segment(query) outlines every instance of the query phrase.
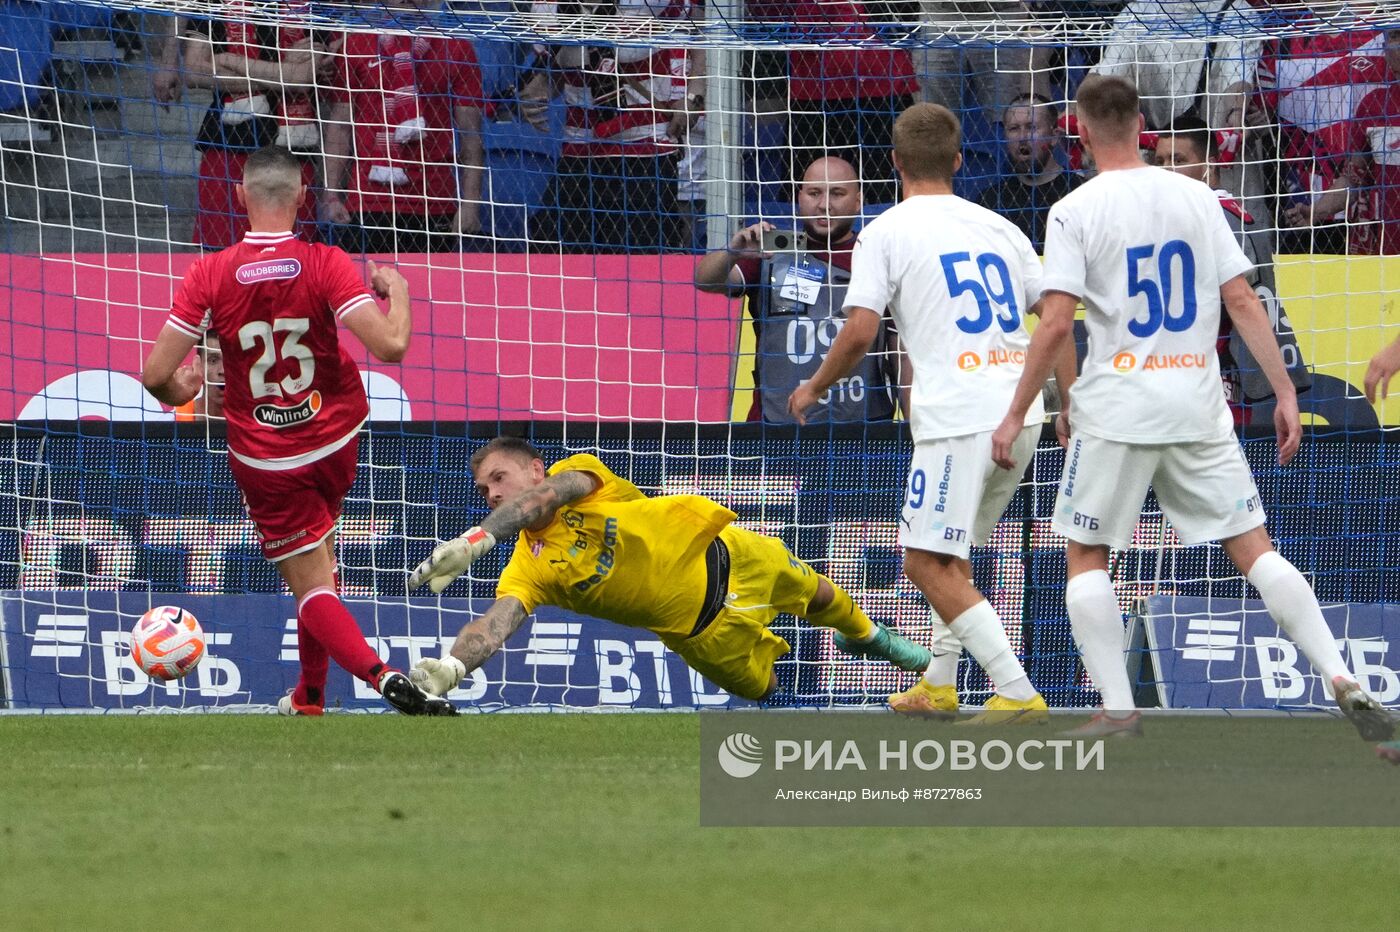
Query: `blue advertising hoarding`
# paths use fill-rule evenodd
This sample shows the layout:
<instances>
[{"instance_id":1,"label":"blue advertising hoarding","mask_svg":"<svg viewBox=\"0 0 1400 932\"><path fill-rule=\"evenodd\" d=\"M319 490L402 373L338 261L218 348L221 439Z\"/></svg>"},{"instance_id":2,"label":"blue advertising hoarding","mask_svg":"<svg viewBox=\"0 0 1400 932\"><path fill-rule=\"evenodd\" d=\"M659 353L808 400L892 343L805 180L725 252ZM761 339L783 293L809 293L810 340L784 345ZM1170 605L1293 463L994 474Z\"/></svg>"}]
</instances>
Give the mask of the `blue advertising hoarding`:
<instances>
[{"instance_id":1,"label":"blue advertising hoarding","mask_svg":"<svg viewBox=\"0 0 1400 932\"><path fill-rule=\"evenodd\" d=\"M1334 707L1330 689L1259 601L1219 600L1182 596L1155 596L1145 600L1144 620L1148 649L1156 670L1157 689L1162 706L1170 708L1269 709L1284 707ZM1390 604L1325 604L1322 610L1343 657L1363 688L1387 705L1400 700L1400 605Z\"/></svg>"},{"instance_id":2,"label":"blue advertising hoarding","mask_svg":"<svg viewBox=\"0 0 1400 932\"><path fill-rule=\"evenodd\" d=\"M146 676L131 661L129 632L151 603L147 594L128 592L0 592L0 637L6 662L4 685L6 705L19 709L92 708L210 708L273 704L295 684L298 672L294 599L277 595L182 596L176 601L202 622L208 651L198 666L181 680L163 683ZM474 672L449 696L461 705L486 710L525 706L595 708L735 707L752 704L731 696L699 677L651 633L545 608L526 623L507 648ZM490 603L460 599L412 599L395 603L349 602L350 609L383 660L405 670L424 657L438 657L450 647L456 632L439 635L446 612L465 619L467 610L482 611ZM375 691L332 664L326 705L354 709L384 709Z\"/></svg>"},{"instance_id":3,"label":"blue advertising hoarding","mask_svg":"<svg viewBox=\"0 0 1400 932\"><path fill-rule=\"evenodd\" d=\"M739 525L773 535L847 591L877 620L926 641L928 604L903 575L897 525L912 444L902 423L796 428L769 425L475 424L371 425L360 442L360 469L337 537L342 590L370 636L445 639L489 599L511 547L499 545L437 601L406 594L407 571L443 540L480 523L487 512L470 475L469 456L499 430L531 438L549 463L575 452L591 452L649 494L703 493L736 511ZM282 589L274 567L262 558L229 471L219 430L200 424L157 427L85 422L0 432L0 591L12 591L28 627L18 636L31 637L38 609L62 591L99 615L122 600L121 617L128 624L149 606L167 602L190 607L213 634L243 630L220 619L224 612L266 616L268 646L249 647L247 663L276 663L292 608L273 595ZM1271 437L1244 443L1280 551L1308 575L1323 602L1400 603L1400 498L1393 491L1400 468L1400 445L1380 439L1309 440L1292 466L1278 467ZM972 552L974 576L1003 621L1036 686L1053 706L1087 706L1099 701L1077 658L1064 605L1064 541L1049 529L1063 452L1047 437L989 544ZM482 702L595 706L635 691L634 709L669 706L648 653L652 637L590 620L562 620L547 611L530 624L578 624L583 643L566 680L549 664L513 665L486 680L506 684L502 693L482 692ZM1131 548L1115 555L1113 575L1124 611L1151 592L1205 598L1231 608L1251 593L1218 548L1181 546L1149 498ZM850 661L832 650L830 635L782 617L775 626L794 648L778 665L780 704L811 706L874 703L909 682L885 665ZM65 667L62 690L47 693L62 709L144 704L91 685L108 680L90 672L70 683ZM597 689L597 678L618 642L630 645L638 686ZM977 666L966 661L959 672L959 689L972 704L984 699L990 684ZM0 662L0 681L19 680L31 644L10 643ZM668 658L670 704L687 705L690 680L676 658ZM502 661L512 665L531 637L522 630ZM273 680L257 674L260 698ZM213 658L230 645L214 643Z\"/></svg>"}]
</instances>

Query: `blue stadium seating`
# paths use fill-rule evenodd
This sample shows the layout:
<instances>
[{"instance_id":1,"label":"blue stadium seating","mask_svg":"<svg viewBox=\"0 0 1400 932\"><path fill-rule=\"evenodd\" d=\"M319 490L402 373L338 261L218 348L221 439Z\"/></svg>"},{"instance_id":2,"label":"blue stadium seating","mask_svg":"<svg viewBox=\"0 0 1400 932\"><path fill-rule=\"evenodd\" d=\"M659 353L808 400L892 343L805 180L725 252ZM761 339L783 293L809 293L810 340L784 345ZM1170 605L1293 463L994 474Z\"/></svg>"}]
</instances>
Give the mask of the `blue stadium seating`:
<instances>
[{"instance_id":1,"label":"blue stadium seating","mask_svg":"<svg viewBox=\"0 0 1400 932\"><path fill-rule=\"evenodd\" d=\"M498 248L510 248L512 239L523 247L530 212L541 204L554 174L563 136L564 111L561 100L555 99L549 109L547 134L519 118L511 104L520 73L520 46L509 41L477 40L474 44L481 70L483 93L488 100L497 102L495 120L488 112L483 121L483 140L489 172L485 190L488 208L483 220L485 227L498 241Z\"/></svg>"},{"instance_id":2,"label":"blue stadium seating","mask_svg":"<svg viewBox=\"0 0 1400 932\"><path fill-rule=\"evenodd\" d=\"M16 110L36 104L43 88L44 76L51 64L53 43L43 4L5 0L0 6L0 112Z\"/></svg>"},{"instance_id":3,"label":"blue stadium seating","mask_svg":"<svg viewBox=\"0 0 1400 932\"><path fill-rule=\"evenodd\" d=\"M39 4L47 8L46 15L51 27L54 32L74 31L83 29L110 28L114 12L109 8L92 4L69 2L46 2Z\"/></svg>"},{"instance_id":4,"label":"blue stadium seating","mask_svg":"<svg viewBox=\"0 0 1400 932\"><path fill-rule=\"evenodd\" d=\"M558 143L536 134L531 146L529 137L520 134L513 137L513 144L508 146L494 145L489 140L486 149L489 174L486 188L489 216L482 218L492 235L502 241L523 240L528 228L528 214L541 205L555 171Z\"/></svg>"}]
</instances>

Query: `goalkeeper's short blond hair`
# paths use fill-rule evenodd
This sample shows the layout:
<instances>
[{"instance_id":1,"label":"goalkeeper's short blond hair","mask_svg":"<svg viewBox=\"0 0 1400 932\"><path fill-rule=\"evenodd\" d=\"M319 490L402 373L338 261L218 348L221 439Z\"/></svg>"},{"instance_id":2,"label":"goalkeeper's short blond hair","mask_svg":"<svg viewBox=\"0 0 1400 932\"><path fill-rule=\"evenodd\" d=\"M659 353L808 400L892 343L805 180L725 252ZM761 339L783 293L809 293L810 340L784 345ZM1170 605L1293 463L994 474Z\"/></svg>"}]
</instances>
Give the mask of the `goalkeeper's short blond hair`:
<instances>
[{"instance_id":1,"label":"goalkeeper's short blond hair","mask_svg":"<svg viewBox=\"0 0 1400 932\"><path fill-rule=\"evenodd\" d=\"M469 466L473 475L487 457L495 453L505 453L530 462L537 459L542 461L543 457L539 450L524 438L509 436L498 436L474 452L469 461Z\"/></svg>"}]
</instances>

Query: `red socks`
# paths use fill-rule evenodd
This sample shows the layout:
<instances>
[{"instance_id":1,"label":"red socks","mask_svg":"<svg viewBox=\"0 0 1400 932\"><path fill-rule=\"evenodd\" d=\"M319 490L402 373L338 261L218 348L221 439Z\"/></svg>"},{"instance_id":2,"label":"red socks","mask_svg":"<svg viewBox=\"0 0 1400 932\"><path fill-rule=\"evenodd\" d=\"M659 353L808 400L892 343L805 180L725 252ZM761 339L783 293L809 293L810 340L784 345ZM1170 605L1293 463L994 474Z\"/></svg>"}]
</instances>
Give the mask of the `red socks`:
<instances>
[{"instance_id":1,"label":"red socks","mask_svg":"<svg viewBox=\"0 0 1400 932\"><path fill-rule=\"evenodd\" d=\"M298 648L301 669L300 678L293 695L293 701L299 705L324 706L324 689L328 673L329 655L325 647L311 635L304 621L299 621L297 626Z\"/></svg>"},{"instance_id":2,"label":"red socks","mask_svg":"<svg viewBox=\"0 0 1400 932\"><path fill-rule=\"evenodd\" d=\"M378 676L386 666L367 642L354 619L336 594L328 586L311 590L298 605L299 650L303 667L301 681L296 689L299 695L305 689L324 685L327 666L326 655L354 676L376 687Z\"/></svg>"}]
</instances>

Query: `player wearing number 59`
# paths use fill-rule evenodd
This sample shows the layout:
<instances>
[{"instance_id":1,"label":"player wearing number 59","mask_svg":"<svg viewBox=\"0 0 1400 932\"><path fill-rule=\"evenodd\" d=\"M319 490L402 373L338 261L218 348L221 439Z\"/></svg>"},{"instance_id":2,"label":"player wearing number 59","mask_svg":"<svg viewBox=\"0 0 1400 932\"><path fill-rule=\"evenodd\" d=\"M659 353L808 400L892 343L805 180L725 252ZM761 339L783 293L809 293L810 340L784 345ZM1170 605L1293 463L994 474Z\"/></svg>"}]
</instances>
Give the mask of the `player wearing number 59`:
<instances>
[{"instance_id":1,"label":"player wearing number 59","mask_svg":"<svg viewBox=\"0 0 1400 932\"><path fill-rule=\"evenodd\" d=\"M1013 495L1035 448L1045 414L1039 401L1022 414L1015 440L1015 468L1007 474L990 464L990 437L1013 393L1030 339L1022 320L1036 311L1042 265L1026 235L1009 220L953 194L953 178L961 163L960 123L945 107L924 102L907 109L894 123L893 152L905 199L866 226L856 243L845 304L847 321L818 371L790 395L790 413L801 422L822 392L862 359L880 325L880 309L890 309L914 372L909 417L915 446L900 527L906 573L934 608L932 663L912 690L890 696L890 704L900 712L950 717L957 709L956 673L964 646L989 675L997 690L979 721L1029 723L1046 721L1046 703L1031 685L994 608L971 583L970 547L985 542ZM1073 379L1073 358L1065 355L1064 385Z\"/></svg>"},{"instance_id":2,"label":"player wearing number 59","mask_svg":"<svg viewBox=\"0 0 1400 932\"><path fill-rule=\"evenodd\" d=\"M1150 486L1185 546L1216 540L1259 594L1276 623L1295 641L1365 738L1389 737L1391 721L1348 671L1306 578L1273 548L1257 488L1233 431L1215 350L1223 303L1235 330L1255 357L1277 398L1274 419L1280 464L1287 464L1298 450L1301 430L1296 396L1269 318L1247 276L1253 270L1220 208L1216 194L1202 182L1143 163L1137 143L1141 122L1137 90L1123 78L1095 76L1083 81L1076 101L1082 139L1101 173L1051 207L1047 238L1042 317L1010 409L993 437L993 455L1000 466L1019 470L1013 449L1026 413L1035 404L1054 358L1071 334L1077 304L1084 302L1089 343L1081 377L1073 387L1070 420L1073 430L1054 512L1053 528L1068 539L1066 605L1085 668L1102 694L1105 709L1081 732L1086 735L1136 733L1140 728L1123 657L1123 616L1108 573L1109 547L1128 547Z\"/></svg>"},{"instance_id":3,"label":"player wearing number 59","mask_svg":"<svg viewBox=\"0 0 1400 932\"><path fill-rule=\"evenodd\" d=\"M300 162L286 150L269 146L250 155L236 196L247 209L251 229L240 243L194 260L177 292L170 315L145 363L142 379L148 391L163 403L178 407L194 398L203 382L200 369L182 363L207 329L217 336L224 358L224 411L230 467L243 494L266 558L274 562L296 599L301 679L279 707L286 714L321 715L329 658L376 688L393 707L408 714L451 714L450 704L424 695L403 674L387 667L367 642L336 592L333 536L341 505L355 478L359 432L369 412L357 366L340 342L336 324L343 323L380 361L399 361L408 350L411 308L406 280L394 269L371 267L371 287L389 302L388 314L382 313L343 251L297 240L290 230L305 196Z\"/></svg>"},{"instance_id":4,"label":"player wearing number 59","mask_svg":"<svg viewBox=\"0 0 1400 932\"><path fill-rule=\"evenodd\" d=\"M848 653L885 659L906 670L922 670L930 660L928 651L873 623L843 590L791 554L781 541L733 526L734 512L700 495L646 496L591 455L577 454L546 468L536 448L523 439L501 437L474 453L471 465L477 488L493 512L479 526L440 546L410 575L410 589L426 584L438 594L498 541L519 533L511 558L498 580L495 601L481 617L463 626L449 655L420 662L410 673L415 683L432 695L443 695L496 652L538 606L551 605L625 625L649 629L698 672L723 689L747 699L762 699L778 687L773 663L791 647L767 627L781 611L805 618L812 624L836 629L835 644Z\"/></svg>"}]
</instances>

